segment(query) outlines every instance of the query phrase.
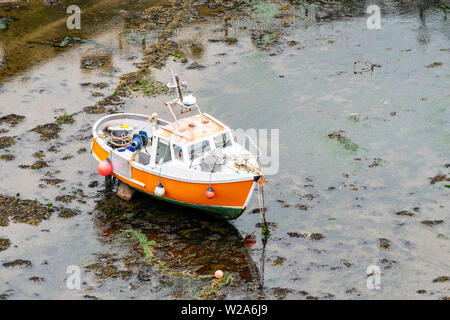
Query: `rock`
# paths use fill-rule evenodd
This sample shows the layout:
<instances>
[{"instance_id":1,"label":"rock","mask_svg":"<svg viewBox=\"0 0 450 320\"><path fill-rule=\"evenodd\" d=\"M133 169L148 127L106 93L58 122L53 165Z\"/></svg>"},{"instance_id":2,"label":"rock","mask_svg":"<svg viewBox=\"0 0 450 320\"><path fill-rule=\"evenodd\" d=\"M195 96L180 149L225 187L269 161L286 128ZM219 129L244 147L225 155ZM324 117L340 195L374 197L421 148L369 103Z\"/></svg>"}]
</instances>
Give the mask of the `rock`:
<instances>
[{"instance_id":1,"label":"rock","mask_svg":"<svg viewBox=\"0 0 450 320\"><path fill-rule=\"evenodd\" d=\"M385 249L390 249L390 240L384 238L380 238L379 240L379 244L380 248Z\"/></svg>"},{"instance_id":2,"label":"rock","mask_svg":"<svg viewBox=\"0 0 450 320\"><path fill-rule=\"evenodd\" d=\"M437 175L434 177L430 178L430 184L432 184L432 185L438 182L446 181L450 181L450 178L446 178L448 177L445 175Z\"/></svg>"},{"instance_id":3,"label":"rock","mask_svg":"<svg viewBox=\"0 0 450 320\"><path fill-rule=\"evenodd\" d=\"M44 0L42 4L42 5L47 7L56 5L58 4L58 0Z\"/></svg>"},{"instance_id":4,"label":"rock","mask_svg":"<svg viewBox=\"0 0 450 320\"><path fill-rule=\"evenodd\" d=\"M438 67L443 65L443 63L441 62L433 62L435 63L430 63L432 64L425 66L428 68L433 68Z\"/></svg>"},{"instance_id":5,"label":"rock","mask_svg":"<svg viewBox=\"0 0 450 320\"><path fill-rule=\"evenodd\" d=\"M419 294L425 294L427 291L423 289L415 291Z\"/></svg>"},{"instance_id":6,"label":"rock","mask_svg":"<svg viewBox=\"0 0 450 320\"><path fill-rule=\"evenodd\" d=\"M126 184L122 182L121 182L118 188L117 195L119 197L127 201L129 201L132 197L135 191L135 190L130 187Z\"/></svg>"},{"instance_id":7,"label":"rock","mask_svg":"<svg viewBox=\"0 0 450 320\"><path fill-rule=\"evenodd\" d=\"M90 188L94 188L98 186L98 181L93 181L89 183L88 186Z\"/></svg>"},{"instance_id":8,"label":"rock","mask_svg":"<svg viewBox=\"0 0 450 320\"><path fill-rule=\"evenodd\" d=\"M405 210L401 211L394 213L399 216L408 216L413 217L415 214Z\"/></svg>"},{"instance_id":9,"label":"rock","mask_svg":"<svg viewBox=\"0 0 450 320\"><path fill-rule=\"evenodd\" d=\"M27 260L18 259L13 261L3 263L3 266L6 267L12 267L23 266L27 268L31 268L32 266L32 265L31 261Z\"/></svg>"},{"instance_id":10,"label":"rock","mask_svg":"<svg viewBox=\"0 0 450 320\"><path fill-rule=\"evenodd\" d=\"M330 16L330 14L324 9L319 9L316 13L316 18L321 19L329 18Z\"/></svg>"},{"instance_id":11,"label":"rock","mask_svg":"<svg viewBox=\"0 0 450 320\"><path fill-rule=\"evenodd\" d=\"M191 69L200 70L205 68L206 67L196 62L194 62L189 66L188 65L187 69Z\"/></svg>"},{"instance_id":12,"label":"rock","mask_svg":"<svg viewBox=\"0 0 450 320\"><path fill-rule=\"evenodd\" d=\"M72 209L64 207L60 207L59 209L58 207L58 217L65 218L70 218L74 216L78 215L82 212L80 210Z\"/></svg>"},{"instance_id":13,"label":"rock","mask_svg":"<svg viewBox=\"0 0 450 320\"><path fill-rule=\"evenodd\" d=\"M42 277L34 276L32 277L30 277L29 280L35 282L42 282L46 280Z\"/></svg>"},{"instance_id":14,"label":"rock","mask_svg":"<svg viewBox=\"0 0 450 320\"><path fill-rule=\"evenodd\" d=\"M257 208L253 209L250 213L250 214L254 214L261 213L261 208ZM267 208L267 207L265 207L264 209L266 212Z\"/></svg>"},{"instance_id":15,"label":"rock","mask_svg":"<svg viewBox=\"0 0 450 320\"><path fill-rule=\"evenodd\" d=\"M433 280L434 283L439 282L446 282L450 280L450 277L446 276L440 276Z\"/></svg>"},{"instance_id":16,"label":"rock","mask_svg":"<svg viewBox=\"0 0 450 320\"><path fill-rule=\"evenodd\" d=\"M421 223L427 226L432 227L436 225L438 225L444 223L444 221L442 220L425 220L421 221Z\"/></svg>"},{"instance_id":17,"label":"rock","mask_svg":"<svg viewBox=\"0 0 450 320\"><path fill-rule=\"evenodd\" d=\"M310 237L312 241L313 240L317 241L320 240L325 239L326 237L319 233L312 233Z\"/></svg>"}]
</instances>

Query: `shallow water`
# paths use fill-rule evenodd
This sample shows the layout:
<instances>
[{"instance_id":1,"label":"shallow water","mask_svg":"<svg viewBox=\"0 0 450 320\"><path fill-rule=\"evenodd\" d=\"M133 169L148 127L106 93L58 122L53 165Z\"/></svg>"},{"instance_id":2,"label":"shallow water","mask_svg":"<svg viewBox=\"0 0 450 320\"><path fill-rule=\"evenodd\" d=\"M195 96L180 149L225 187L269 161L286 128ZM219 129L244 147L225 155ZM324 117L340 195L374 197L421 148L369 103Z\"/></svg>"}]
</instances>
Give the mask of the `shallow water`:
<instances>
[{"instance_id":1,"label":"shallow water","mask_svg":"<svg viewBox=\"0 0 450 320\"><path fill-rule=\"evenodd\" d=\"M266 178L265 197L271 236L263 252L259 215L250 212L259 206L255 196L243 217L231 223L207 218L200 213L154 201L138 195L129 207L110 195L111 191L97 173L89 149L91 125L101 116L81 113L74 116L75 124L63 124L59 139L41 142L37 133L27 131L38 125L53 121L55 116L77 112L96 101L91 91L111 94L120 74L132 71L141 54L138 46L120 46L120 26L96 33L88 38L112 50L111 67L88 71L80 69L79 59L95 44L85 43L51 56L23 73L9 78L0 88L0 116L16 113L27 117L13 129L6 125L1 126L21 139L8 151L17 157L9 162L1 161L2 184L0 194L14 195L19 192L22 198L80 209L82 214L65 220L54 215L36 227L18 223L0 228L0 233L11 240L11 247L0 253L0 262L26 258L34 264L32 268L0 268L0 294L12 290L9 299L36 298L83 298L86 294L102 298L196 298L210 280L166 276L151 268L135 267L150 276L145 281L133 274L129 277L99 279L83 267L81 291L66 288L67 265L85 266L98 261L97 253L115 253L121 257L133 257L139 246L120 236L124 230L137 230L156 242L158 259L171 263L195 253L191 260L171 265L172 270L184 269L204 277L219 268L235 275L239 289L227 291L226 298L270 298L303 299L306 295L320 298L357 299L439 298L449 294L448 284L431 282L449 272L449 241L437 234L449 235L448 218L449 192L445 182L430 184L430 177L448 173L450 136L448 129L450 95L449 76L450 23L437 8L427 8L421 18L416 10L392 7L382 17L382 30L368 31L364 17L352 17L288 29L284 41L299 41L293 48L281 43L279 49L258 50L252 42L248 31L233 28L228 35L239 38L236 45L208 42L224 35L213 31L216 26L206 23L179 31L174 40L183 40L182 49L189 58L205 66L204 70L190 70L178 61L169 61L166 68L155 73L158 80L166 81L171 67L177 70L196 94L202 110L216 116L232 128L280 129L279 172ZM118 111L145 113L157 112L164 118L170 117L162 105L168 97L154 98L130 97ZM366 285L366 268L376 264L382 269L380 290L369 290ZM22 169L16 166L35 162L31 154L42 149L49 167L38 170ZM55 196L69 193L80 188L85 196L66 204L55 202ZM373 71L354 74L354 61L378 64ZM353 143L350 149L327 135L340 131ZM47 185L40 180L47 174L65 180L57 186ZM244 248L243 237L254 234L258 242L254 247ZM86 83L107 82L109 87L102 89L79 86ZM302 232L323 234L321 241L300 237ZM424 220L444 220L442 224L431 227L420 224ZM390 249L380 248L379 238L390 240ZM415 213L414 217L394 215L403 209ZM29 280L33 276L44 277L45 281L35 283ZM250 287L262 283L262 289L255 291ZM308 210L300 210L294 205L307 205ZM425 289L427 294L417 294L419 289ZM54 144L57 152L47 151ZM94 180L99 186L87 187ZM441 61L441 66L426 67ZM71 159L61 160L67 155L74 155ZM87 152L76 152L85 147Z\"/></svg>"}]
</instances>

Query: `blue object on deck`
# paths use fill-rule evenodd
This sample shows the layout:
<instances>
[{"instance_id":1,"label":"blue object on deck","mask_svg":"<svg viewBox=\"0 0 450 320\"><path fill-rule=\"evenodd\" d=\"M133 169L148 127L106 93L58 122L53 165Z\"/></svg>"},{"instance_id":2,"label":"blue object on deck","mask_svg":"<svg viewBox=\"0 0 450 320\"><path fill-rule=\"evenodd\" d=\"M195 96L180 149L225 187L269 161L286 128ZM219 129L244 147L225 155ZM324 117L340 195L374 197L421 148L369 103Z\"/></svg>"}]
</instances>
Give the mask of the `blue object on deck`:
<instances>
[{"instance_id":1,"label":"blue object on deck","mask_svg":"<svg viewBox=\"0 0 450 320\"><path fill-rule=\"evenodd\" d=\"M148 144L149 139L148 138L148 134L144 131L139 131L139 134L143 142L143 147L146 147Z\"/></svg>"},{"instance_id":2,"label":"blue object on deck","mask_svg":"<svg viewBox=\"0 0 450 320\"><path fill-rule=\"evenodd\" d=\"M132 147L138 150L142 149L143 145L144 145L143 140L139 134L134 134L131 143L131 147Z\"/></svg>"}]
</instances>

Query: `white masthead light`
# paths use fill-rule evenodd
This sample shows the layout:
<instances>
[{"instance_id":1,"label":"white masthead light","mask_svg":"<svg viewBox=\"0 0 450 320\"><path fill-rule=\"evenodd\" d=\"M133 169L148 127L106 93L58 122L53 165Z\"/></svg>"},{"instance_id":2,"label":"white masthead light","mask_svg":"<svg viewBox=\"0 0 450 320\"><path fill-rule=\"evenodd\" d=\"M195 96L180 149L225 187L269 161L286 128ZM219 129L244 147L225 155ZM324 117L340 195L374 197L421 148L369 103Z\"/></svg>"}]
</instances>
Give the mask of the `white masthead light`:
<instances>
[{"instance_id":1,"label":"white masthead light","mask_svg":"<svg viewBox=\"0 0 450 320\"><path fill-rule=\"evenodd\" d=\"M196 98L191 94L186 96L183 99L183 105L188 108L196 106Z\"/></svg>"}]
</instances>

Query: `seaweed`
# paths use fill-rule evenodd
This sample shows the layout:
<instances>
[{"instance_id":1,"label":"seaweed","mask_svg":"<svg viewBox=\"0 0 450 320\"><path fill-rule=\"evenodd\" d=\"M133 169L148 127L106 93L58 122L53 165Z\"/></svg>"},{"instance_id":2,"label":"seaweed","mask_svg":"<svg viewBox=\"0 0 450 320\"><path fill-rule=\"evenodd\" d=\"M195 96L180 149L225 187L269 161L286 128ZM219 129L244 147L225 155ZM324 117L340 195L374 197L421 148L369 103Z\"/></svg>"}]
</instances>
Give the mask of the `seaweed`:
<instances>
[{"instance_id":1,"label":"seaweed","mask_svg":"<svg viewBox=\"0 0 450 320\"><path fill-rule=\"evenodd\" d=\"M385 250L390 249L391 245L390 240L384 238L380 238L379 240L379 244L380 248L385 249Z\"/></svg>"},{"instance_id":2,"label":"seaweed","mask_svg":"<svg viewBox=\"0 0 450 320\"><path fill-rule=\"evenodd\" d=\"M2 238L1 236L0 241L0 251L2 251L6 250L10 247L11 243L12 242L8 239L6 238Z\"/></svg>"},{"instance_id":3,"label":"seaweed","mask_svg":"<svg viewBox=\"0 0 450 320\"><path fill-rule=\"evenodd\" d=\"M422 221L421 222L421 223L429 227L432 227L436 225L442 224L445 222L442 220L424 220Z\"/></svg>"},{"instance_id":4,"label":"seaweed","mask_svg":"<svg viewBox=\"0 0 450 320\"><path fill-rule=\"evenodd\" d=\"M58 133L61 131L61 127L58 123L54 122L55 123L49 123L42 125L40 125L30 130L40 134L40 140L43 141L47 141L58 138L59 137Z\"/></svg>"},{"instance_id":5,"label":"seaweed","mask_svg":"<svg viewBox=\"0 0 450 320\"><path fill-rule=\"evenodd\" d=\"M339 142L340 144L344 146L344 148L352 152L353 153L357 151L358 149L358 145L352 142L351 140L344 136L342 134L343 131L338 131L340 132L333 132L329 134L328 133L328 138L333 139Z\"/></svg>"},{"instance_id":6,"label":"seaweed","mask_svg":"<svg viewBox=\"0 0 450 320\"><path fill-rule=\"evenodd\" d=\"M148 240L146 235L142 233L132 229L127 229L129 230L124 230L124 232L129 233L135 238L138 240L141 247L146 257L146 261L150 263L152 263L153 253L152 255L151 248L156 245L156 242L152 240Z\"/></svg>"},{"instance_id":7,"label":"seaweed","mask_svg":"<svg viewBox=\"0 0 450 320\"><path fill-rule=\"evenodd\" d=\"M4 123L8 123L11 127L13 127L22 122L25 118L25 116L14 114L10 114L2 117L0 117L0 125Z\"/></svg>"},{"instance_id":8,"label":"seaweed","mask_svg":"<svg viewBox=\"0 0 450 320\"><path fill-rule=\"evenodd\" d=\"M8 268L11 267L20 267L31 268L32 266L32 265L31 261L27 260L20 259L16 259L16 260L8 262L3 263L3 266Z\"/></svg>"},{"instance_id":9,"label":"seaweed","mask_svg":"<svg viewBox=\"0 0 450 320\"><path fill-rule=\"evenodd\" d=\"M41 221L49 218L55 209L47 206L40 203L36 200L24 200L17 197L12 197L0 194L0 206L2 209L0 212L0 225L5 226L9 225L9 217L15 222L25 223L33 225L38 225Z\"/></svg>"},{"instance_id":10,"label":"seaweed","mask_svg":"<svg viewBox=\"0 0 450 320\"><path fill-rule=\"evenodd\" d=\"M4 137L0 137L0 149L4 149L13 146L15 143L15 137L13 136L2 136Z\"/></svg>"}]
</instances>

